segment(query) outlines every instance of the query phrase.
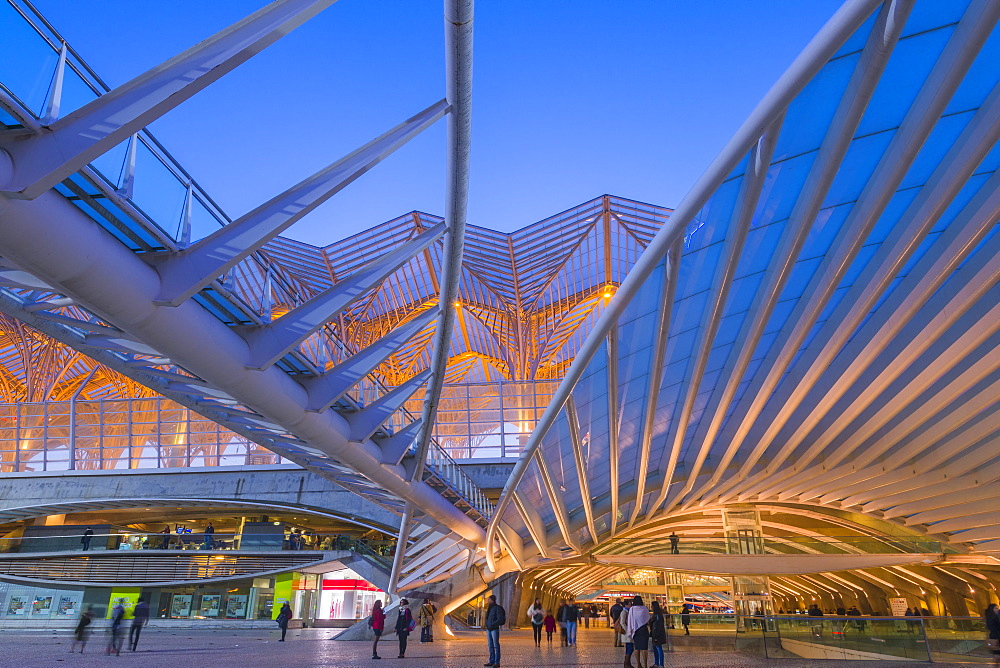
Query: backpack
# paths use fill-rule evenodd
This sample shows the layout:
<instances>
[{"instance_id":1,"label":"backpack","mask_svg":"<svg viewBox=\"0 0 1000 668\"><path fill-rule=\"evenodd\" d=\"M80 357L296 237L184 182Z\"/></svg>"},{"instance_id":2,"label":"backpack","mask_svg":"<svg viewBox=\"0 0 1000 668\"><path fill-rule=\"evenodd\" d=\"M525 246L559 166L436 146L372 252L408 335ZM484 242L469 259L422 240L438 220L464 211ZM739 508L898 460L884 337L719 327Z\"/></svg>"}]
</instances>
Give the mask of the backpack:
<instances>
[{"instance_id":1,"label":"backpack","mask_svg":"<svg viewBox=\"0 0 1000 668\"><path fill-rule=\"evenodd\" d=\"M507 621L506 617L506 613L504 608L497 603L498 612L497 610L497 622L498 627L505 625Z\"/></svg>"}]
</instances>

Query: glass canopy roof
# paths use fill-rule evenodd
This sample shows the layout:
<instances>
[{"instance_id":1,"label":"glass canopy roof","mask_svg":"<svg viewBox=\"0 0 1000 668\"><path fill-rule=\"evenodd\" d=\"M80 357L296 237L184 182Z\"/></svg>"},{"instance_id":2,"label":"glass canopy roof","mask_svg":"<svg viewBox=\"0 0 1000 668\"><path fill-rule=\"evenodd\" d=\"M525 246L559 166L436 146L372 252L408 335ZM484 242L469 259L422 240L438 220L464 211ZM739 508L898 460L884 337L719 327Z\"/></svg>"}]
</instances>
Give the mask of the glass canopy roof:
<instances>
[{"instance_id":1,"label":"glass canopy roof","mask_svg":"<svg viewBox=\"0 0 1000 668\"><path fill-rule=\"evenodd\" d=\"M847 2L786 73L656 236L585 341L507 485L491 529L511 553L530 560L571 556L684 511L750 501L792 502L873 511L957 543L1000 546L996 508L962 507L960 500L980 500L984 482L1000 490L1000 449L996 448L998 361L998 252L1000 85L1000 35L996 2Z\"/></svg>"}]
</instances>

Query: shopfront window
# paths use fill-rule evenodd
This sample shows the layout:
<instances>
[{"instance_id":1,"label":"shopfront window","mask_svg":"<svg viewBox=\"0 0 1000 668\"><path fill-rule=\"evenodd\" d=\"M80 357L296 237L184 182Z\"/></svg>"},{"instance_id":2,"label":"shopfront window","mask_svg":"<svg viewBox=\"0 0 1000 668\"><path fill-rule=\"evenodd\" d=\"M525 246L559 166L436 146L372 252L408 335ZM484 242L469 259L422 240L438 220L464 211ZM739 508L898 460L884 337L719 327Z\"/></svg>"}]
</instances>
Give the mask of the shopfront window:
<instances>
[{"instance_id":1,"label":"shopfront window","mask_svg":"<svg viewBox=\"0 0 1000 668\"><path fill-rule=\"evenodd\" d=\"M375 600L385 600L385 593L350 569L342 569L322 575L316 619L347 620L358 620L367 617L370 613Z\"/></svg>"}]
</instances>

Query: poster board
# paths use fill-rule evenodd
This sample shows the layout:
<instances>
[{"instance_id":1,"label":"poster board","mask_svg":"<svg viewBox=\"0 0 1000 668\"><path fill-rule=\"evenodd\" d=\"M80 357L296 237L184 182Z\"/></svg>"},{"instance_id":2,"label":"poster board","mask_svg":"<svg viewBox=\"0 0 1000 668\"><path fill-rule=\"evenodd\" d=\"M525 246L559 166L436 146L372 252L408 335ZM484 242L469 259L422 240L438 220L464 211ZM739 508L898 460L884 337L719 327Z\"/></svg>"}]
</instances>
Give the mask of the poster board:
<instances>
[{"instance_id":1,"label":"poster board","mask_svg":"<svg viewBox=\"0 0 1000 668\"><path fill-rule=\"evenodd\" d=\"M226 618L234 618L241 619L246 618L248 595L231 595L227 598L226 607Z\"/></svg>"},{"instance_id":2,"label":"poster board","mask_svg":"<svg viewBox=\"0 0 1000 668\"><path fill-rule=\"evenodd\" d=\"M205 617L218 617L220 613L221 603L221 595L217 594L210 595L201 595L201 609L200 614Z\"/></svg>"},{"instance_id":3,"label":"poster board","mask_svg":"<svg viewBox=\"0 0 1000 668\"><path fill-rule=\"evenodd\" d=\"M62 596L59 601L56 611L56 615L59 616L75 617L78 613L79 600L73 596Z\"/></svg>"},{"instance_id":4,"label":"poster board","mask_svg":"<svg viewBox=\"0 0 1000 668\"><path fill-rule=\"evenodd\" d=\"M892 616L904 616L908 606L906 598L900 597L898 598L890 598L889 601Z\"/></svg>"},{"instance_id":5,"label":"poster board","mask_svg":"<svg viewBox=\"0 0 1000 668\"><path fill-rule=\"evenodd\" d=\"M24 595L17 595L10 598L7 610L7 615L26 615L28 608L28 597Z\"/></svg>"},{"instance_id":6,"label":"poster board","mask_svg":"<svg viewBox=\"0 0 1000 668\"><path fill-rule=\"evenodd\" d=\"M32 605L32 616L42 616L46 617L50 616L52 608L53 596L35 596Z\"/></svg>"},{"instance_id":7,"label":"poster board","mask_svg":"<svg viewBox=\"0 0 1000 668\"><path fill-rule=\"evenodd\" d=\"M192 595L181 595L175 594L172 598L170 612L170 617L189 617L191 612Z\"/></svg>"}]
</instances>

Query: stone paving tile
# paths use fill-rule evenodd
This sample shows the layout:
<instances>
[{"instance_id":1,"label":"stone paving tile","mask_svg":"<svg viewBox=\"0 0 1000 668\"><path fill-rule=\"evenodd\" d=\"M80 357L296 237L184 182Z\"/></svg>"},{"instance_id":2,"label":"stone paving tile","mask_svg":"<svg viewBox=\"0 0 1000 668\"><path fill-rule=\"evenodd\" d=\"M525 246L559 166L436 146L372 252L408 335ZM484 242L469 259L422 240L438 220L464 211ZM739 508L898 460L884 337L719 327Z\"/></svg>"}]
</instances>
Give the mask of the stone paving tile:
<instances>
[{"instance_id":1,"label":"stone paving tile","mask_svg":"<svg viewBox=\"0 0 1000 668\"><path fill-rule=\"evenodd\" d=\"M32 668L36 666L129 666L145 668L184 668L191 666L250 668L264 667L303 668L309 667L350 668L376 666L383 668L473 668L483 665L487 657L485 639L479 636L468 636L429 644L411 643L405 659L395 659L398 649L395 638L391 635L380 643L381 662L370 660L370 643L332 640L337 631L330 629L289 630L287 642L279 643L277 631L247 630L168 630L151 628L144 631L138 653L125 652L119 657L104 655L107 636L98 630L93 634L85 654L69 654L70 636L64 632L31 632L4 630L0 633L0 666ZM554 666L617 667L623 665L623 653L611 646L606 630L589 631L582 629L577 647L561 648L556 645L535 649L528 631L507 631L502 638L503 666L512 668ZM734 652L676 652L668 655L666 663L669 668L814 668L855 668L863 666L886 668L912 667L914 663L789 660L766 659Z\"/></svg>"}]
</instances>

